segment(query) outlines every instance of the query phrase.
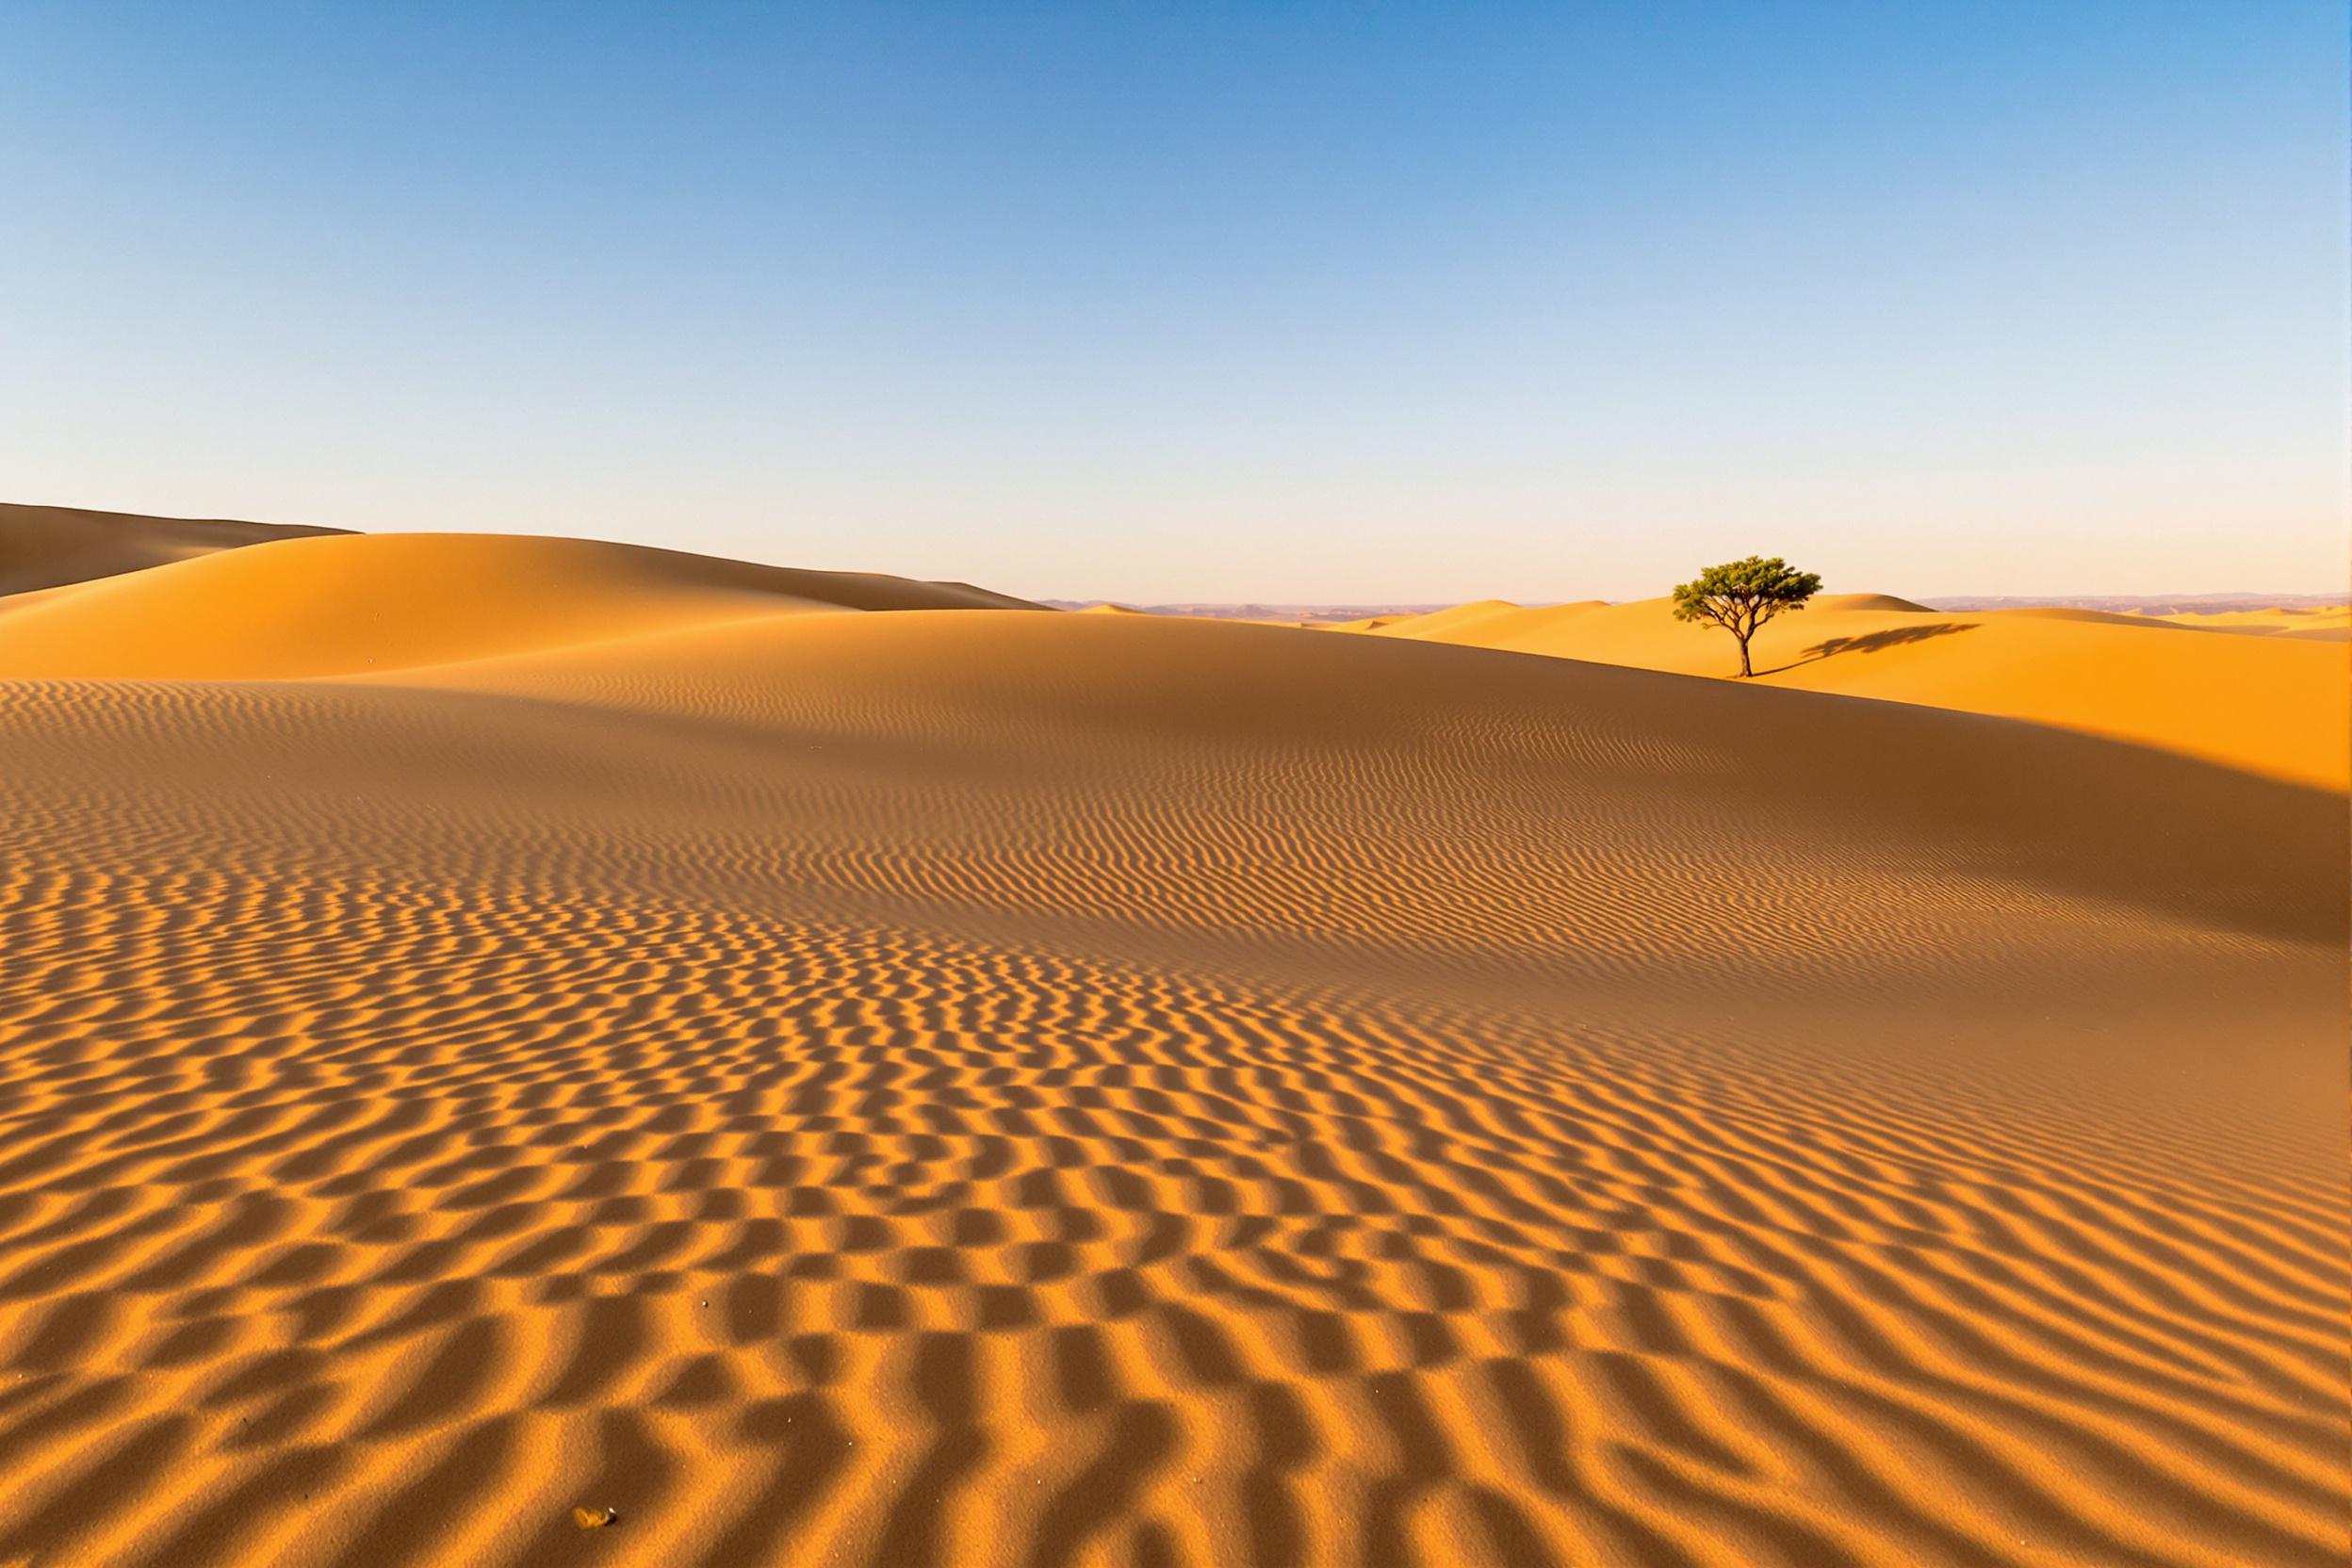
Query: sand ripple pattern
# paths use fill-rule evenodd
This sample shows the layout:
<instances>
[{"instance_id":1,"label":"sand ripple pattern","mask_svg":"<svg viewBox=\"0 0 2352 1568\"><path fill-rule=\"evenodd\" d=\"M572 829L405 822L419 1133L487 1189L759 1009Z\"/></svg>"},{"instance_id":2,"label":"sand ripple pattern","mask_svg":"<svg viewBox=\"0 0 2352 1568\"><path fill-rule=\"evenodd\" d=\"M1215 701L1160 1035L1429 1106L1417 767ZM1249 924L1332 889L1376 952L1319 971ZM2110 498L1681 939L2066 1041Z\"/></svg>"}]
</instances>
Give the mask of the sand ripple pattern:
<instances>
[{"instance_id":1,"label":"sand ripple pattern","mask_svg":"<svg viewBox=\"0 0 2352 1568\"><path fill-rule=\"evenodd\" d=\"M2327 1022L2340 1001L2341 800L2098 742L1968 718L1467 651L1233 628L976 612L803 618L394 683L0 682L0 1563L139 1565L875 1564L2331 1564L2346 1554L2344 1204ZM580 1530L576 1504L617 1509L614 1528ZM2002 793L2063 778L2031 812Z\"/></svg>"}]
</instances>

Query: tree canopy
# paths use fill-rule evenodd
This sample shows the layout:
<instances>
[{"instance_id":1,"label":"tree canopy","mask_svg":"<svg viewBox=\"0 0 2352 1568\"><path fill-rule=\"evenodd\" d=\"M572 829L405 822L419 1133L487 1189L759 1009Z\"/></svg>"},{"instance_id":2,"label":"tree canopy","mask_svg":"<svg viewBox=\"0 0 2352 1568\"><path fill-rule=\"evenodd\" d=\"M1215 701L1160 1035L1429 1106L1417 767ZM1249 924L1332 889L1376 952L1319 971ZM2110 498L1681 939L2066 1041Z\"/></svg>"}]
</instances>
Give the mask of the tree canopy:
<instances>
[{"instance_id":1,"label":"tree canopy","mask_svg":"<svg viewBox=\"0 0 2352 1568\"><path fill-rule=\"evenodd\" d=\"M1732 632L1739 644L1741 678L1753 676L1748 643L1756 629L1781 613L1801 609L1822 585L1819 575L1792 569L1782 558L1751 557L1704 568L1693 580L1674 586L1674 613L1677 619L1714 625Z\"/></svg>"}]
</instances>

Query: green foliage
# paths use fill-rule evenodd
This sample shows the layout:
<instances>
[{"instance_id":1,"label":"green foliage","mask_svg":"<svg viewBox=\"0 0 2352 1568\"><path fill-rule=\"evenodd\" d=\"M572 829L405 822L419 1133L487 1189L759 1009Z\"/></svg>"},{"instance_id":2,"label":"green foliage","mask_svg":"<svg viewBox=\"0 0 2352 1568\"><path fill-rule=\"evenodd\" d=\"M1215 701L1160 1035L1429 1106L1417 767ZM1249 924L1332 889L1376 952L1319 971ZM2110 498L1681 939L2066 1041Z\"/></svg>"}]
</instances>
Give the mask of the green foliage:
<instances>
[{"instance_id":1,"label":"green foliage","mask_svg":"<svg viewBox=\"0 0 2352 1568\"><path fill-rule=\"evenodd\" d=\"M1707 567L1693 580L1674 588L1674 613L1677 619L1719 626L1732 633L1739 643L1741 677L1750 677L1749 642L1756 629L1782 613L1801 609L1822 585L1818 574L1795 571L1782 558L1751 557L1736 562Z\"/></svg>"}]
</instances>

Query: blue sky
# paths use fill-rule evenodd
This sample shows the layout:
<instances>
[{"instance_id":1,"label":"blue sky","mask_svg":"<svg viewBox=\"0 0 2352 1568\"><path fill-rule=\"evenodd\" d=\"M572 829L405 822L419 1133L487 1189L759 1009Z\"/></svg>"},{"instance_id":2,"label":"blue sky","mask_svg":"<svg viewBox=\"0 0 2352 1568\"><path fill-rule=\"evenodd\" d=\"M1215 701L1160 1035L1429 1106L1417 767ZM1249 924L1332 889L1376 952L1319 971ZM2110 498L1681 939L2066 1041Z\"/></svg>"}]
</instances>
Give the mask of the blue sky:
<instances>
[{"instance_id":1,"label":"blue sky","mask_svg":"<svg viewBox=\"0 0 2352 1568\"><path fill-rule=\"evenodd\" d=\"M1363 601L1646 596L1723 556L1780 552L1845 587L1915 594L2329 590L2346 574L2346 26L2342 6L2294 0L2030 4L1065 5L15 4L0 10L0 498L357 527L576 532L801 564L964 578L1032 596Z\"/></svg>"}]
</instances>

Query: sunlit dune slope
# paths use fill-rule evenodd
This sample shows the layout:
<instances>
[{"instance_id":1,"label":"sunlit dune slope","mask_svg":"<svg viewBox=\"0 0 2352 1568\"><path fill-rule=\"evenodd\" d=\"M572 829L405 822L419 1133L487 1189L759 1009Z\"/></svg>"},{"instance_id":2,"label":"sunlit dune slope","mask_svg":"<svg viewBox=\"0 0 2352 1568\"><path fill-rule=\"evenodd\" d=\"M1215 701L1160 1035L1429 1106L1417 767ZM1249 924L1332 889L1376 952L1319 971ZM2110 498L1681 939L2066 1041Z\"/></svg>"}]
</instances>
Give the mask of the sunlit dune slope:
<instances>
[{"instance_id":1,"label":"sunlit dune slope","mask_svg":"<svg viewBox=\"0 0 2352 1568\"><path fill-rule=\"evenodd\" d=\"M339 530L214 519L179 519L58 507L0 503L0 596L49 589L273 540L336 534Z\"/></svg>"},{"instance_id":2,"label":"sunlit dune slope","mask_svg":"<svg viewBox=\"0 0 2352 1568\"><path fill-rule=\"evenodd\" d=\"M2009 621L2055 621L2080 624L2159 629L2178 629L2176 623L2164 617L2064 606L2026 606L1996 611L1970 612L1981 615L1994 615ZM1836 608L1817 601L1806 607L1808 611ZM1917 612L1932 615L1940 613L1919 606L1910 606Z\"/></svg>"},{"instance_id":3,"label":"sunlit dune slope","mask_svg":"<svg viewBox=\"0 0 2352 1568\"><path fill-rule=\"evenodd\" d=\"M1525 607L1502 599L1488 599L1462 604L1423 614L1397 618L1383 618L1382 629L1394 635L1434 638L1441 632L1465 632L1501 618L1525 613Z\"/></svg>"},{"instance_id":4,"label":"sunlit dune slope","mask_svg":"<svg viewBox=\"0 0 2352 1568\"><path fill-rule=\"evenodd\" d=\"M2352 641L2352 606L2330 606L2306 609L2283 607L2246 611L2177 612L2161 618L2173 624L2202 629L2324 641Z\"/></svg>"},{"instance_id":5,"label":"sunlit dune slope","mask_svg":"<svg viewBox=\"0 0 2352 1568\"><path fill-rule=\"evenodd\" d=\"M1754 642L1758 683L2006 716L2106 735L2323 788L2343 789L2352 776L2352 656L2322 641L2193 635L2170 621L2071 610L2021 609L1968 612L1936 612L1884 595L1827 596L1766 626ZM1492 612L1485 605L1397 622L1371 633L1700 675L1730 675L1738 669L1735 644L1722 629L1674 620L1669 600Z\"/></svg>"},{"instance_id":6,"label":"sunlit dune slope","mask_svg":"<svg viewBox=\"0 0 2352 1568\"><path fill-rule=\"evenodd\" d=\"M130 1568L426 1568L1330 1564L2341 1564L2346 1546L2342 1034L2344 798L2050 727L1459 647L1142 615L702 613L699 579L612 619L513 638L429 603L431 667L319 680L0 679L0 1559ZM2156 630L2150 643L2265 645Z\"/></svg>"},{"instance_id":7,"label":"sunlit dune slope","mask_svg":"<svg viewBox=\"0 0 2352 1568\"><path fill-rule=\"evenodd\" d=\"M1932 613L1923 605L1893 596L1881 594L1825 594L1817 596L1808 603L1808 609L1818 612L1885 612L1913 613Z\"/></svg>"},{"instance_id":8,"label":"sunlit dune slope","mask_svg":"<svg viewBox=\"0 0 2352 1568\"><path fill-rule=\"evenodd\" d=\"M88 585L0 618L0 678L282 678L409 668L634 635L712 621L817 610L892 610L1023 607L1022 601L956 583L934 583L870 574L792 570L626 545L545 537L409 533L293 540L207 556Z\"/></svg>"}]
</instances>

